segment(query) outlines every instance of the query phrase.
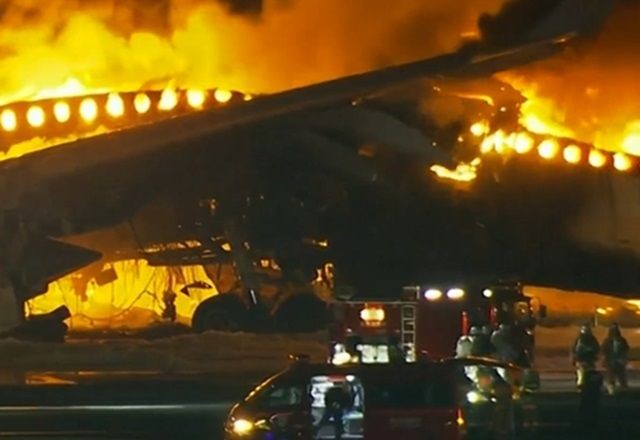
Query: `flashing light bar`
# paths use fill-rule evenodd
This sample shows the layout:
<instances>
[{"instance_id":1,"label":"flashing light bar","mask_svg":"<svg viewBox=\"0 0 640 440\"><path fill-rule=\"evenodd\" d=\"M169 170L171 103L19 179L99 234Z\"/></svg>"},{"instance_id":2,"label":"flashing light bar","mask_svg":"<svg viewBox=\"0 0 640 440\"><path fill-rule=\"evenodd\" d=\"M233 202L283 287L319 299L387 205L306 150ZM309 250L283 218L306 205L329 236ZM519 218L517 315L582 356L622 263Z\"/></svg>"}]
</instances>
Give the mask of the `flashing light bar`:
<instances>
[{"instance_id":1,"label":"flashing light bar","mask_svg":"<svg viewBox=\"0 0 640 440\"><path fill-rule=\"evenodd\" d=\"M465 295L465 291L463 289L459 288L453 288L447 291L447 298L451 299L452 300L459 300L463 299Z\"/></svg>"},{"instance_id":2,"label":"flashing light bar","mask_svg":"<svg viewBox=\"0 0 640 440\"><path fill-rule=\"evenodd\" d=\"M425 291L424 295L425 299L429 300L430 301L435 301L440 299L443 295L441 290L437 289L429 289Z\"/></svg>"},{"instance_id":3,"label":"flashing light bar","mask_svg":"<svg viewBox=\"0 0 640 440\"><path fill-rule=\"evenodd\" d=\"M444 297L445 295L441 289L437 288L429 288L422 293L425 300L433 302L437 301ZM451 288L446 291L446 298L456 301L460 300L464 298L466 294L465 290L461 288Z\"/></svg>"},{"instance_id":4,"label":"flashing light bar","mask_svg":"<svg viewBox=\"0 0 640 440\"><path fill-rule=\"evenodd\" d=\"M384 322L385 318L385 312L382 307L374 306L370 306L368 305L360 311L360 317L363 322L366 326L380 326Z\"/></svg>"}]
</instances>

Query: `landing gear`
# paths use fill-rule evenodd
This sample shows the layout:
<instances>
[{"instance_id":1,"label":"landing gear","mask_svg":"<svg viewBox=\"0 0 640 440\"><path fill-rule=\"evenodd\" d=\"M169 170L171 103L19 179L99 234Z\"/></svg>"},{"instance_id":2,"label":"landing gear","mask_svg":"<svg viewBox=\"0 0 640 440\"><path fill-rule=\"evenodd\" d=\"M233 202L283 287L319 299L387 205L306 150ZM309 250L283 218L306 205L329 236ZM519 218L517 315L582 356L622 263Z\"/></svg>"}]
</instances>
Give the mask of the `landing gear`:
<instances>
[{"instance_id":1,"label":"landing gear","mask_svg":"<svg viewBox=\"0 0 640 440\"><path fill-rule=\"evenodd\" d=\"M275 324L277 331L289 333L308 333L318 331L327 327L329 317L326 303L316 296L312 294L298 294L290 297L281 303L275 312Z\"/></svg>"},{"instance_id":2,"label":"landing gear","mask_svg":"<svg viewBox=\"0 0 640 440\"><path fill-rule=\"evenodd\" d=\"M248 323L249 313L247 308L242 301L237 295L230 293L224 293L208 299L199 304L194 313L192 320L192 328L199 333L210 330L214 330L232 332L237 332L245 330Z\"/></svg>"}]
</instances>

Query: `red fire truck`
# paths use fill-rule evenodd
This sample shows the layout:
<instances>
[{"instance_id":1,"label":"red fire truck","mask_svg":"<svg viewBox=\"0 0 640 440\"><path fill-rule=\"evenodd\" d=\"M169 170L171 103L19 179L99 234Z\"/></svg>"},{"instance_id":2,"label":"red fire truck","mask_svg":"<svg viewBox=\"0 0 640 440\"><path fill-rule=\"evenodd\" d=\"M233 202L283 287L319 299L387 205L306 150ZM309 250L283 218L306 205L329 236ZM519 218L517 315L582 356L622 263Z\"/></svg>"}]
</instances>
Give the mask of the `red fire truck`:
<instances>
[{"instance_id":1,"label":"red fire truck","mask_svg":"<svg viewBox=\"0 0 640 440\"><path fill-rule=\"evenodd\" d=\"M530 361L533 354L535 321L531 298L524 295L520 283L498 283L493 285L459 286L434 285L405 287L399 299L361 299L335 302L332 306L332 323L330 327L330 363L341 364L354 362L371 363L385 363L397 361L415 362L422 354L434 360L449 357L455 354L456 343L461 336L467 334L472 326L496 328L499 324L508 323L526 335L525 342ZM540 315L544 317L544 306L539 306Z\"/></svg>"}]
</instances>

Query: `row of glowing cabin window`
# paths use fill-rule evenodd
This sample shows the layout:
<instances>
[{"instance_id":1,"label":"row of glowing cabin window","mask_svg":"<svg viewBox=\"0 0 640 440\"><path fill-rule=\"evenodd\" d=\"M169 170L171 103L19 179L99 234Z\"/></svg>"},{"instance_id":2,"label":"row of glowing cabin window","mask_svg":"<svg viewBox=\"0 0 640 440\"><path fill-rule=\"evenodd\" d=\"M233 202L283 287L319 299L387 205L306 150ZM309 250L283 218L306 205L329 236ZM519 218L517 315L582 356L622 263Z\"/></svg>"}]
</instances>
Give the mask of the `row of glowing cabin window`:
<instances>
[{"instance_id":1,"label":"row of glowing cabin window","mask_svg":"<svg viewBox=\"0 0 640 440\"><path fill-rule=\"evenodd\" d=\"M558 140L553 138L544 139L536 145L535 139L528 132L523 132L507 134L501 130L494 133L486 135L480 146L481 154L487 154L493 152L500 154L506 154L511 151L521 154L527 154L535 149L540 157L545 160L552 160L561 155L565 162L576 165L586 160L590 166L597 169L602 168L611 163L616 170L624 172L632 169L636 161L628 155L623 153L609 154L595 148L580 147L572 142L562 147ZM483 136L483 129L478 123L471 126L471 131L474 136Z\"/></svg>"},{"instance_id":2,"label":"row of glowing cabin window","mask_svg":"<svg viewBox=\"0 0 640 440\"><path fill-rule=\"evenodd\" d=\"M233 97L233 92L218 89L213 92L198 90L189 90L185 92L186 103L194 110L202 109L211 97L218 103L223 104L229 102ZM99 105L94 97L86 97L80 101L77 111L82 120L87 123L93 123L98 119L100 111ZM126 112L125 101L119 93L110 93L107 98L104 109L110 118L119 118L124 116ZM39 128L45 125L49 117L42 105L34 104L27 109L25 116L26 122L33 128ZM157 103L157 110L162 111L170 111L176 108L180 101L180 95L178 91L168 89L163 91ZM61 124L69 122L72 117L72 106L67 102L61 99L52 106L53 119ZM0 112L0 127L6 132L16 131L19 127L19 120L16 111L8 108ZM147 93L141 92L136 94L133 100L133 107L136 113L142 115L147 113L151 110L153 103L151 98ZM250 99L245 95L245 100Z\"/></svg>"}]
</instances>

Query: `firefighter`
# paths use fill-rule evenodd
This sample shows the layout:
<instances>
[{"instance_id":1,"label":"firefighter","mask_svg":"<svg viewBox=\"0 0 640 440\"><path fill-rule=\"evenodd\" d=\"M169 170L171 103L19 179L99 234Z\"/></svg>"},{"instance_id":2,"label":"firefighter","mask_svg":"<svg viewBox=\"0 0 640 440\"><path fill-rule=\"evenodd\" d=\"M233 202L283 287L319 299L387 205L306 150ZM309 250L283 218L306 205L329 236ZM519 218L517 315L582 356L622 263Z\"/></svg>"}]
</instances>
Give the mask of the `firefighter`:
<instances>
[{"instance_id":1,"label":"firefighter","mask_svg":"<svg viewBox=\"0 0 640 440\"><path fill-rule=\"evenodd\" d=\"M531 368L532 363L533 345L534 343L532 333L525 325L517 324L511 328L511 339L512 339L515 352L515 356L514 363L519 366L525 369Z\"/></svg>"},{"instance_id":2,"label":"firefighter","mask_svg":"<svg viewBox=\"0 0 640 440\"><path fill-rule=\"evenodd\" d=\"M494 331L491 337L491 341L495 348L497 357L501 362L514 363L518 361L518 353L519 351L515 345L513 335L512 327L508 324L500 324L497 330Z\"/></svg>"},{"instance_id":3,"label":"firefighter","mask_svg":"<svg viewBox=\"0 0 640 440\"><path fill-rule=\"evenodd\" d=\"M582 386L586 372L595 371L596 364L600 351L600 346L597 339L593 334L590 324L586 324L581 327L580 332L572 348L572 362L576 369L577 383L578 387Z\"/></svg>"},{"instance_id":4,"label":"firefighter","mask_svg":"<svg viewBox=\"0 0 640 440\"><path fill-rule=\"evenodd\" d=\"M461 336L458 340L456 346L456 358L461 358L470 357L473 343L473 337L474 327L472 327L469 334Z\"/></svg>"},{"instance_id":5,"label":"firefighter","mask_svg":"<svg viewBox=\"0 0 640 440\"><path fill-rule=\"evenodd\" d=\"M177 297L176 293L170 290L168 290L163 293L163 301L164 307L162 311L162 318L163 318L171 322L175 322L177 317L177 312L176 308L175 301Z\"/></svg>"},{"instance_id":6,"label":"firefighter","mask_svg":"<svg viewBox=\"0 0 640 440\"><path fill-rule=\"evenodd\" d=\"M471 356L480 357L492 357L495 353L495 348L491 340L490 328L486 328L472 327L471 332L472 339L471 344L470 352Z\"/></svg>"},{"instance_id":7,"label":"firefighter","mask_svg":"<svg viewBox=\"0 0 640 440\"><path fill-rule=\"evenodd\" d=\"M624 389L628 388L626 373L627 362L628 358L629 346L627 341L623 336L618 325L614 323L610 326L608 335L602 345L602 350L604 357L604 366L607 373L607 388L609 393L613 393L617 383Z\"/></svg>"},{"instance_id":8,"label":"firefighter","mask_svg":"<svg viewBox=\"0 0 640 440\"><path fill-rule=\"evenodd\" d=\"M488 425L490 438L498 440L507 439L512 439L515 432L515 411L512 393L513 391L511 386L496 369L489 367L482 367L478 367L477 382L477 390L490 399L492 403L490 416L486 420Z\"/></svg>"},{"instance_id":9,"label":"firefighter","mask_svg":"<svg viewBox=\"0 0 640 440\"><path fill-rule=\"evenodd\" d=\"M331 421L333 422L334 432L334 438L337 440L341 440L344 432L344 426L343 419L344 413L352 407L353 403L353 398L349 390L350 386L346 382L341 386L334 386L327 390L324 400L325 402L325 409L322 417L315 429L316 434L320 429Z\"/></svg>"}]
</instances>

